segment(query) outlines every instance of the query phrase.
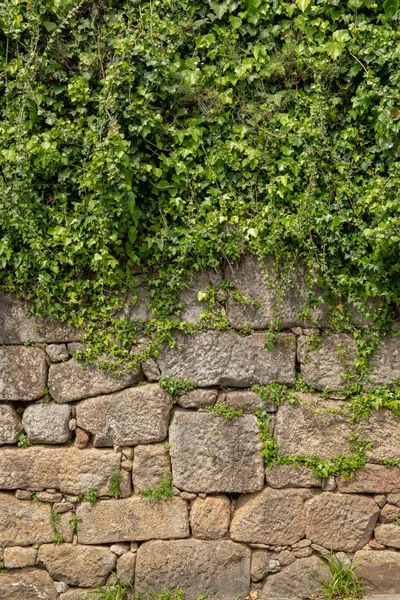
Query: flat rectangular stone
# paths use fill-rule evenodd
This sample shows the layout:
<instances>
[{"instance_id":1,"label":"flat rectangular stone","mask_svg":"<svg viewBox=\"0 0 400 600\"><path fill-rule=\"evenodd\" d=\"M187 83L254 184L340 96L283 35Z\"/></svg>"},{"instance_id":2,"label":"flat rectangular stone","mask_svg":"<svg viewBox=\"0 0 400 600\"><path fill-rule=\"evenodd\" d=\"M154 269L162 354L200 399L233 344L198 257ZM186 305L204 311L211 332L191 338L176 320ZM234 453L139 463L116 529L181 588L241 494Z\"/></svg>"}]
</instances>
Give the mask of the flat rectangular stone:
<instances>
[{"instance_id":1,"label":"flat rectangular stone","mask_svg":"<svg viewBox=\"0 0 400 600\"><path fill-rule=\"evenodd\" d=\"M394 493L400 492L400 468L373 464L367 464L363 469L355 472L352 476L345 479L338 477L336 478L338 488L341 493L367 493L371 494Z\"/></svg>"},{"instance_id":2,"label":"flat rectangular stone","mask_svg":"<svg viewBox=\"0 0 400 600\"><path fill-rule=\"evenodd\" d=\"M0 400L17 401L29 401L37 399L43 396L45 392L47 376L47 369L46 354L41 348L35 347L13 346L4 346L0 348Z\"/></svg>"},{"instance_id":3,"label":"flat rectangular stone","mask_svg":"<svg viewBox=\"0 0 400 600\"><path fill-rule=\"evenodd\" d=\"M369 375L372 382L377 385L385 384L400 377L400 337L393 337L391 338L383 338L377 350L371 357L369 362L372 367L372 369Z\"/></svg>"},{"instance_id":4,"label":"flat rectangular stone","mask_svg":"<svg viewBox=\"0 0 400 600\"><path fill-rule=\"evenodd\" d=\"M202 331L191 335L177 334L178 342L184 347L164 350L157 359L162 375L177 378L183 378L195 381L199 387L204 387L216 385L227 385L240 388L249 387L253 384L268 384L274 382L291 385L295 384L295 337L291 334L276 334L271 352L264 347L267 342L267 334L258 332L248 336L241 336L232 332L208 331Z\"/></svg>"},{"instance_id":5,"label":"flat rectangular stone","mask_svg":"<svg viewBox=\"0 0 400 600\"><path fill-rule=\"evenodd\" d=\"M254 415L243 415L226 422L217 413L201 413L185 412L176 410L170 428L170 448L174 485L180 489L190 492L227 492L238 493L253 492L262 489L264 482L264 465L261 457L262 445L259 435L260 433Z\"/></svg>"},{"instance_id":6,"label":"flat rectangular stone","mask_svg":"<svg viewBox=\"0 0 400 600\"><path fill-rule=\"evenodd\" d=\"M0 573L0 598L7 600L57 600L58 596L54 582L48 573L43 570L30 568L22 570L13 570L7 573Z\"/></svg>"},{"instance_id":7,"label":"flat rectangular stone","mask_svg":"<svg viewBox=\"0 0 400 600\"><path fill-rule=\"evenodd\" d=\"M109 495L109 485L112 472L120 468L120 454L110 450L87 449L79 450L73 446L61 447L52 447L37 445L28 448L5 447L0 449L0 489L7 490L19 489L38 490L46 488L54 488L68 494L86 494L89 487L95 487L100 495Z\"/></svg>"},{"instance_id":8,"label":"flat rectangular stone","mask_svg":"<svg viewBox=\"0 0 400 600\"><path fill-rule=\"evenodd\" d=\"M185 501L180 498L174 497L170 500L151 502L138 496L131 497L119 500L106 500L97 502L94 506L84 502L77 509L77 515L82 519L79 523L78 540L79 544L100 544L129 541L140 541L154 539L184 538L189 536L189 529L187 505Z\"/></svg>"}]
</instances>

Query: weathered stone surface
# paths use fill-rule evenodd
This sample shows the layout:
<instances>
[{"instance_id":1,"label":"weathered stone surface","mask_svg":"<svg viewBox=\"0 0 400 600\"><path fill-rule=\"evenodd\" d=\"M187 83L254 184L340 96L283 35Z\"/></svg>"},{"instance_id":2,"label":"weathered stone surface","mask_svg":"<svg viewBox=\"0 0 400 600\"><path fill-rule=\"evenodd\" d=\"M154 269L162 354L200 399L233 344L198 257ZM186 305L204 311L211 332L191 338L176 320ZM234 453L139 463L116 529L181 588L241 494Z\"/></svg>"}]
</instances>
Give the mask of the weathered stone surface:
<instances>
[{"instance_id":1,"label":"weathered stone surface","mask_svg":"<svg viewBox=\"0 0 400 600\"><path fill-rule=\"evenodd\" d=\"M237 541L249 543L261 543L271 545L288 545L293 544L303 538L305 533L304 508L304 499L301 493L296 490L279 490L267 488L259 493L240 497L233 517L230 530L231 538Z\"/></svg>"},{"instance_id":2,"label":"weathered stone surface","mask_svg":"<svg viewBox=\"0 0 400 600\"><path fill-rule=\"evenodd\" d=\"M3 557L4 561L4 567L10 569L21 568L35 566L37 553L37 548L16 546L14 547L8 547L4 549Z\"/></svg>"},{"instance_id":3,"label":"weathered stone surface","mask_svg":"<svg viewBox=\"0 0 400 600\"><path fill-rule=\"evenodd\" d=\"M89 365L85 368L77 359L73 358L66 362L51 365L49 371L48 387L54 400L59 403L68 402L118 391L134 384L142 378L142 372L140 366L120 376L115 375L102 369L96 365Z\"/></svg>"},{"instance_id":4,"label":"weathered stone surface","mask_svg":"<svg viewBox=\"0 0 400 600\"><path fill-rule=\"evenodd\" d=\"M37 569L27 569L25 570L18 570L0 574L0 597L5 600L57 600L58 595L54 583L49 574L45 571Z\"/></svg>"},{"instance_id":5,"label":"weathered stone surface","mask_svg":"<svg viewBox=\"0 0 400 600\"><path fill-rule=\"evenodd\" d=\"M376 527L375 532L375 539L380 543L386 546L394 548L400 548L400 525L391 523L385 524L382 523Z\"/></svg>"},{"instance_id":6,"label":"weathered stone surface","mask_svg":"<svg viewBox=\"0 0 400 600\"><path fill-rule=\"evenodd\" d=\"M225 278L235 282L240 293L245 295L250 299L259 301L260 306L256 307L236 300L230 296L227 301L227 314L234 329L240 329L246 325L254 329L267 329L277 316L281 320L283 328L288 328L305 325L305 322L298 317L298 313L305 308L306 300L306 286L304 276L304 268L297 263L290 285L282 284L285 292L281 298L279 287L279 278L274 267L274 263L272 257L267 257L263 266L255 256L247 254L231 267L230 265L225 268ZM311 311L311 321L316 321L322 326L326 324L326 305L321 305Z\"/></svg>"},{"instance_id":7,"label":"weathered stone surface","mask_svg":"<svg viewBox=\"0 0 400 600\"><path fill-rule=\"evenodd\" d=\"M66 344L51 344L46 347L46 352L52 363L53 362L61 362L67 360L69 357L69 353Z\"/></svg>"},{"instance_id":8,"label":"weathered stone surface","mask_svg":"<svg viewBox=\"0 0 400 600\"><path fill-rule=\"evenodd\" d=\"M40 320L28 314L28 304L23 300L17 298L10 294L0 293L0 344L18 344L30 341L35 343L46 342L58 342L75 341L81 339L83 332L58 321Z\"/></svg>"},{"instance_id":9,"label":"weathered stone surface","mask_svg":"<svg viewBox=\"0 0 400 600\"><path fill-rule=\"evenodd\" d=\"M201 315L207 308L207 303L198 299L199 292L206 292L208 287L217 288L222 280L222 274L220 270L213 271L198 273L187 282L185 287L180 293L180 301L182 304L182 308L179 317L179 321L183 321L188 323L197 324L201 324Z\"/></svg>"},{"instance_id":10,"label":"weathered stone surface","mask_svg":"<svg viewBox=\"0 0 400 600\"><path fill-rule=\"evenodd\" d=\"M186 600L195 600L199 594L208 594L208 600L231 600L235 598L244 596L249 592L250 584L250 550L242 545L234 543L228 540L214 541L184 540L180 541L154 541L143 544L137 552L135 588L141 592L150 589L160 594L164 586L170 589L182 589L186 595Z\"/></svg>"},{"instance_id":11,"label":"weathered stone surface","mask_svg":"<svg viewBox=\"0 0 400 600\"><path fill-rule=\"evenodd\" d=\"M231 514L229 498L220 494L219 496L209 496L204 499L198 497L192 504L190 515L190 523L193 536L200 539L219 539L225 537L228 532Z\"/></svg>"},{"instance_id":12,"label":"weathered stone surface","mask_svg":"<svg viewBox=\"0 0 400 600\"><path fill-rule=\"evenodd\" d=\"M156 384L147 385L131 388L105 396L101 396L80 402L76 408L77 426L93 434L93 446L131 445L161 441L166 437L170 412L173 402L171 397Z\"/></svg>"},{"instance_id":13,"label":"weathered stone surface","mask_svg":"<svg viewBox=\"0 0 400 600\"><path fill-rule=\"evenodd\" d=\"M22 429L21 420L16 412L12 406L4 404L5 405L0 404L0 445L5 444L13 444L17 442L18 436Z\"/></svg>"},{"instance_id":14,"label":"weathered stone surface","mask_svg":"<svg viewBox=\"0 0 400 600\"><path fill-rule=\"evenodd\" d=\"M377 384L383 384L396 379L400 377L400 337L393 337L391 338L383 338L380 345L376 351L371 357L369 362L372 367L372 371L369 374L371 381Z\"/></svg>"},{"instance_id":15,"label":"weathered stone surface","mask_svg":"<svg viewBox=\"0 0 400 600\"><path fill-rule=\"evenodd\" d=\"M116 564L116 556L106 548L102 547L66 544L58 545L51 544L39 547L38 558L39 563L42 563L53 579L63 581L70 585L85 587L99 586L104 584L109 574L114 568Z\"/></svg>"},{"instance_id":16,"label":"weathered stone surface","mask_svg":"<svg viewBox=\"0 0 400 600\"><path fill-rule=\"evenodd\" d=\"M147 321L155 317L149 306L150 300L150 294L147 288L139 280L139 284L136 290L136 297L129 293L125 299L124 297L124 306L115 314L115 318L123 319L127 319L133 322L143 321Z\"/></svg>"},{"instance_id":17,"label":"weathered stone surface","mask_svg":"<svg viewBox=\"0 0 400 600\"><path fill-rule=\"evenodd\" d=\"M138 496L132 496L121 500L107 500L98 502L93 506L87 503L81 504L77 510L77 515L81 517L78 535L78 541L82 544L98 544L125 541L139 541L153 539L183 538L189 535L188 515L186 502L179 498L153 503Z\"/></svg>"},{"instance_id":18,"label":"weathered stone surface","mask_svg":"<svg viewBox=\"0 0 400 600\"><path fill-rule=\"evenodd\" d=\"M271 352L264 348L267 338L265 333L256 333L243 337L232 332L208 331L203 331L191 335L177 334L178 341L183 345L185 349L167 349L160 354L157 361L163 375L177 378L181 377L195 381L201 387L217 385L230 385L236 387L250 387L253 383L267 384L275 381L284 384L295 384L295 343L294 336L290 334L277 334Z\"/></svg>"},{"instance_id":19,"label":"weathered stone surface","mask_svg":"<svg viewBox=\"0 0 400 600\"><path fill-rule=\"evenodd\" d=\"M315 556L310 557L297 560L278 573L268 577L259 597L260 600L266 600L270 598L284 598L288 597L292 598L296 596L303 597L309 597L319 589L321 585L320 580L329 580L329 572L327 568L321 564L321 559Z\"/></svg>"},{"instance_id":20,"label":"weathered stone surface","mask_svg":"<svg viewBox=\"0 0 400 600\"><path fill-rule=\"evenodd\" d=\"M363 420L355 424L349 424L347 414L333 414L327 411L338 408L337 402L316 397L311 394L299 394L299 403L295 405L282 404L279 408L274 432L278 442L280 456L300 455L307 456L318 456L322 458L328 458L340 455L351 455L351 450L349 440L349 436L354 432L372 443L372 450L367 452L368 459L373 462L388 459L396 459L400 454L400 419L394 415L391 411L384 409L372 412L368 421Z\"/></svg>"},{"instance_id":21,"label":"weathered stone surface","mask_svg":"<svg viewBox=\"0 0 400 600\"><path fill-rule=\"evenodd\" d=\"M40 403L28 406L24 412L22 422L26 433L31 443L40 443L55 444L67 442L71 436L71 432L69 428L69 421L71 417L71 407L68 405L61 405L54 403Z\"/></svg>"},{"instance_id":22,"label":"weathered stone surface","mask_svg":"<svg viewBox=\"0 0 400 600\"><path fill-rule=\"evenodd\" d=\"M83 588L79 588L73 587L75 588L70 588L65 592L61 593L59 597L59 600L87 600L88 597L87 593L87 589Z\"/></svg>"},{"instance_id":23,"label":"weathered stone surface","mask_svg":"<svg viewBox=\"0 0 400 600\"><path fill-rule=\"evenodd\" d=\"M382 509L380 514L379 521L383 523L393 523L393 521L399 517L400 517L400 511L398 506L390 504L386 504Z\"/></svg>"},{"instance_id":24,"label":"weathered stone surface","mask_svg":"<svg viewBox=\"0 0 400 600\"><path fill-rule=\"evenodd\" d=\"M134 448L134 459L132 471L132 479L135 492L137 493L143 489L157 486L160 482L160 477L165 473L171 471L171 468L169 455L165 449L163 444L152 444L148 445L139 445Z\"/></svg>"},{"instance_id":25,"label":"weathered stone surface","mask_svg":"<svg viewBox=\"0 0 400 600\"><path fill-rule=\"evenodd\" d=\"M367 593L370 594L374 593L379 594L399 594L400 553L393 551L381 551L361 550L355 554L353 561L355 568L356 575L362 579L367 588Z\"/></svg>"},{"instance_id":26,"label":"weathered stone surface","mask_svg":"<svg viewBox=\"0 0 400 600\"><path fill-rule=\"evenodd\" d=\"M290 488L321 487L321 479L314 476L312 470L302 465L297 467L290 465L276 465L271 468L269 467L266 468L266 478L268 485L274 488Z\"/></svg>"},{"instance_id":27,"label":"weathered stone surface","mask_svg":"<svg viewBox=\"0 0 400 600\"><path fill-rule=\"evenodd\" d=\"M353 552L362 548L370 539L379 515L379 508L373 499L360 496L327 492L311 499L306 505L306 537L316 544L338 551Z\"/></svg>"},{"instance_id":28,"label":"weathered stone surface","mask_svg":"<svg viewBox=\"0 0 400 600\"><path fill-rule=\"evenodd\" d=\"M372 493L377 494L381 493L400 492L400 468L373 464L367 464L364 468L355 472L352 476L345 479L338 477L337 482L338 490L343 493Z\"/></svg>"},{"instance_id":29,"label":"weathered stone surface","mask_svg":"<svg viewBox=\"0 0 400 600\"><path fill-rule=\"evenodd\" d=\"M274 552L262 549L254 549L252 553L251 570L251 581L259 581L265 578L267 574L278 572L284 567L294 562L296 559L293 553L287 550L279 552Z\"/></svg>"},{"instance_id":30,"label":"weathered stone surface","mask_svg":"<svg viewBox=\"0 0 400 600\"><path fill-rule=\"evenodd\" d=\"M310 349L310 337L306 336L301 336L298 340L298 359L301 364L301 372L304 379L307 384L317 389L322 390L328 388L334 391L340 390L346 383L342 376L344 372L352 369L356 355L356 342L350 335L344 334L337 334L326 337L324 337L316 349Z\"/></svg>"},{"instance_id":31,"label":"weathered stone surface","mask_svg":"<svg viewBox=\"0 0 400 600\"><path fill-rule=\"evenodd\" d=\"M272 401L264 402L259 395L252 391L248 390L229 391L223 399L231 407L239 410L243 410L243 412L253 413L258 410L264 410L270 412L275 412L276 407Z\"/></svg>"},{"instance_id":32,"label":"weathered stone surface","mask_svg":"<svg viewBox=\"0 0 400 600\"><path fill-rule=\"evenodd\" d=\"M20 400L28 401L37 399L43 396L46 384L47 370L46 354L42 349L35 347L13 346L4 346L0 348L0 400L7 400L11 401Z\"/></svg>"},{"instance_id":33,"label":"weathered stone surface","mask_svg":"<svg viewBox=\"0 0 400 600\"><path fill-rule=\"evenodd\" d=\"M387 497L388 502L397 506L400 507L400 493L389 493Z\"/></svg>"},{"instance_id":34,"label":"weathered stone surface","mask_svg":"<svg viewBox=\"0 0 400 600\"><path fill-rule=\"evenodd\" d=\"M179 489L191 492L252 492L262 489L264 481L264 467L260 454L262 446L255 417L251 415L244 415L225 422L217 413L190 413L176 410L170 428L170 451L174 481L174 485Z\"/></svg>"},{"instance_id":35,"label":"weathered stone surface","mask_svg":"<svg viewBox=\"0 0 400 600\"><path fill-rule=\"evenodd\" d=\"M0 448L0 489L18 489L39 490L45 488L54 488L66 493L75 494L86 494L89 487L95 487L100 495L108 495L110 478L113 471L119 469L120 463L120 455L110 450L87 449L82 451L73 446L65 447L50 447L38 445L26 448Z\"/></svg>"},{"instance_id":36,"label":"weathered stone surface","mask_svg":"<svg viewBox=\"0 0 400 600\"><path fill-rule=\"evenodd\" d=\"M182 395L177 397L177 404L184 408L203 408L214 405L217 399L218 394L217 390L196 389L188 392Z\"/></svg>"},{"instance_id":37,"label":"weathered stone surface","mask_svg":"<svg viewBox=\"0 0 400 600\"><path fill-rule=\"evenodd\" d=\"M127 552L118 558L117 562L117 566L116 573L118 578L122 581L132 584L134 583L135 568L136 560L136 553L131 552Z\"/></svg>"}]
</instances>

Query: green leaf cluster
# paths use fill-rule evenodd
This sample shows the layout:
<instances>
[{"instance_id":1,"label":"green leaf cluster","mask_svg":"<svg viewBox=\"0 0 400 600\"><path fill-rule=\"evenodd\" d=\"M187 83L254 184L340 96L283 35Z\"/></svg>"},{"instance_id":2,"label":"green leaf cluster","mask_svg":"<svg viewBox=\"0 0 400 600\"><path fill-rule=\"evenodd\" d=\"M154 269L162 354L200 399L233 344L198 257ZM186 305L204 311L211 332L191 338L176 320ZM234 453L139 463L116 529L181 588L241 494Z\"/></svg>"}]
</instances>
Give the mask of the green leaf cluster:
<instances>
[{"instance_id":1,"label":"green leaf cluster","mask_svg":"<svg viewBox=\"0 0 400 600\"><path fill-rule=\"evenodd\" d=\"M243 414L243 410L234 408L230 406L225 402L218 402L212 406L206 407L202 410L205 412L212 412L217 414L222 417L225 422L234 419L234 418Z\"/></svg>"}]
</instances>

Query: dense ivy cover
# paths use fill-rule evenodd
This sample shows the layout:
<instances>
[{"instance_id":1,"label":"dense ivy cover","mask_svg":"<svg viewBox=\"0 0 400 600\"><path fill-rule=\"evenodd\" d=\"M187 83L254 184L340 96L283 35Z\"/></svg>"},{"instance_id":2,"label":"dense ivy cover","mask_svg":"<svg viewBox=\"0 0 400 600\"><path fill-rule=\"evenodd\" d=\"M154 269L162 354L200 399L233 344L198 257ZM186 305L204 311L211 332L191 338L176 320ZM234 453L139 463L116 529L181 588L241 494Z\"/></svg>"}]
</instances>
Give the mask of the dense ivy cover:
<instances>
[{"instance_id":1,"label":"dense ivy cover","mask_svg":"<svg viewBox=\"0 0 400 600\"><path fill-rule=\"evenodd\" d=\"M149 272L154 289L176 289L189 273L236 258L246 248L261 255L272 252L279 257L303 257L321 284L346 296L378 296L389 302L400 300L399 256L400 72L400 37L398 0L287 0L140 0L5 0L0 3L0 275L3 288L24 291L34 299L34 309L77 321L112 303L108 290L134 287L133 273ZM154 305L164 314L176 310L176 304L164 295L154 297Z\"/></svg>"}]
</instances>

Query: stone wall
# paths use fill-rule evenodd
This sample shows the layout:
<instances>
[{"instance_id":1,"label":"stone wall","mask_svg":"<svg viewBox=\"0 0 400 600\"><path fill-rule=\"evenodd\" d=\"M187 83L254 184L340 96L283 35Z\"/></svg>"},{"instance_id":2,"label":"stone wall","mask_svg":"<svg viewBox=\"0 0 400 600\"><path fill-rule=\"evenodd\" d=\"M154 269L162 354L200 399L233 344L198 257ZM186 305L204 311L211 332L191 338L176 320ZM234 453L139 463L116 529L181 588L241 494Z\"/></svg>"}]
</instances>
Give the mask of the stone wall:
<instances>
[{"instance_id":1,"label":"stone wall","mask_svg":"<svg viewBox=\"0 0 400 600\"><path fill-rule=\"evenodd\" d=\"M387 409L373 411L369 419L351 422L340 392L344 385L343 371L351 371L356 349L353 338L345 334L328 335L317 345L311 342L316 331L328 327L326 306L315 309L309 323L296 316L304 305L305 291L302 268L277 308L274 288L251 256L224 271L199 276L184 293L182 318L196 324L204 307L197 293L227 277L236 281L241 291L260 302L259 308L222 295L220 306L232 323L231 331L203 330L189 336L178 334L181 348L165 350L159 357L118 378L94 366L84 367L74 358L83 334L62 324L40 323L28 316L25 302L7 295L0 296L0 536L5 572L0 573L0 598L16 600L70 600L107 581L111 571L140 590L183 589L188 600L206 592L211 600L255 599L309 595L320 586L316 579L329 577L324 561L332 549L344 563L352 563L373 594L400 594L400 524L400 469L382 463L400 459L400 419ZM266 468L261 455L263 449L256 412L263 411L269 418L270 433L276 437L279 457L319 457L323 459L352 455L350 436L356 434L369 441L366 467L345 480L342 476L319 478L305 465L281 464ZM372 359L371 381L384 385L400 375L400 337L385 337ZM294 386L298 372L310 388L278 406L251 390L253 384ZM160 375L195 380L198 388L173 398L158 384ZM155 488L172 473L172 498L156 501L146 498L142 491ZM273 313L278 312L283 325L270 350L264 347ZM145 292L126 317L133 319L150 317ZM228 420L208 408L222 402L243 413ZM351 308L354 325L361 328L369 323L362 314ZM245 325L253 330L245 335L238 333ZM318 390L331 390L321 398Z\"/></svg>"}]
</instances>

